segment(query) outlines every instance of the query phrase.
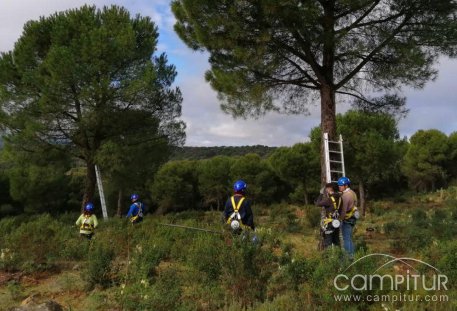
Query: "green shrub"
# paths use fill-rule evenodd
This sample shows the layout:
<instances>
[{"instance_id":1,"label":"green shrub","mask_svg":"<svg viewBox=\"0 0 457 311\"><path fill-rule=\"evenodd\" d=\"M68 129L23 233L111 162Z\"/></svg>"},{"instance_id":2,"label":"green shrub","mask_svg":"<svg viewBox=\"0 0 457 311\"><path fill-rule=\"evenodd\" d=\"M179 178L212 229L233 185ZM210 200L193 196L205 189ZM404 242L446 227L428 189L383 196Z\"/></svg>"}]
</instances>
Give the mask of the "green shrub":
<instances>
[{"instance_id":1,"label":"green shrub","mask_svg":"<svg viewBox=\"0 0 457 311\"><path fill-rule=\"evenodd\" d=\"M223 262L225 261L225 256L231 256L225 252L225 245L219 236L216 236L200 234L196 238L189 251L189 256L188 261L191 267L195 268L200 276L202 276L206 282L217 282L221 275Z\"/></svg>"},{"instance_id":2,"label":"green shrub","mask_svg":"<svg viewBox=\"0 0 457 311\"><path fill-rule=\"evenodd\" d=\"M393 238L397 238L403 236L404 236L404 232L406 228L406 225L398 221L394 221L392 222L388 222L383 225L383 230L385 234L389 237Z\"/></svg>"},{"instance_id":3,"label":"green shrub","mask_svg":"<svg viewBox=\"0 0 457 311\"><path fill-rule=\"evenodd\" d=\"M184 310L185 306L182 302L182 288L181 279L176 270L172 269L167 269L156 278L154 283L150 284L148 280L140 280L127 284L121 285L121 289L118 298L123 310L155 310L159 311L178 310Z\"/></svg>"},{"instance_id":4,"label":"green shrub","mask_svg":"<svg viewBox=\"0 0 457 311\"><path fill-rule=\"evenodd\" d=\"M29 221L24 222L3 237L5 248L10 252L9 260L1 262L2 268L12 270L20 270L28 272L52 268L60 258L60 251L66 239L72 230L64 226L54 218L47 214L31 217ZM3 229L17 223L13 220L2 222Z\"/></svg>"},{"instance_id":5,"label":"green shrub","mask_svg":"<svg viewBox=\"0 0 457 311\"><path fill-rule=\"evenodd\" d=\"M441 272L447 276L450 282L453 287L457 284L457 241L452 241L443 245L440 249L440 257L439 261L437 265Z\"/></svg>"},{"instance_id":6,"label":"green shrub","mask_svg":"<svg viewBox=\"0 0 457 311\"><path fill-rule=\"evenodd\" d=\"M313 227L317 227L320 225L321 217L321 209L315 206L307 205L309 206L305 206L305 216L308 222L309 226Z\"/></svg>"},{"instance_id":7,"label":"green shrub","mask_svg":"<svg viewBox=\"0 0 457 311\"><path fill-rule=\"evenodd\" d=\"M9 204L4 204L0 205L0 215L12 215L19 214L18 210L13 205Z\"/></svg>"},{"instance_id":8,"label":"green shrub","mask_svg":"<svg viewBox=\"0 0 457 311\"><path fill-rule=\"evenodd\" d=\"M426 210L427 209L422 206L413 210L411 214L412 225L418 227L426 227L428 226L430 221L429 220L427 216Z\"/></svg>"},{"instance_id":9,"label":"green shrub","mask_svg":"<svg viewBox=\"0 0 457 311\"><path fill-rule=\"evenodd\" d=\"M364 253L368 251L368 246L364 237L362 236L358 236L354 238L355 251L358 252L364 252Z\"/></svg>"},{"instance_id":10,"label":"green shrub","mask_svg":"<svg viewBox=\"0 0 457 311\"><path fill-rule=\"evenodd\" d=\"M389 242L390 249L395 253L402 253L409 249L409 243L407 239L405 238L396 238L398 239L394 239Z\"/></svg>"},{"instance_id":11,"label":"green shrub","mask_svg":"<svg viewBox=\"0 0 457 311\"><path fill-rule=\"evenodd\" d=\"M155 236L151 236L150 238L143 241L135 244L132 249L131 266L131 272L130 277L134 280L148 279L152 278L155 274L155 270L162 260L168 256L170 251L170 246L168 242Z\"/></svg>"},{"instance_id":12,"label":"green shrub","mask_svg":"<svg viewBox=\"0 0 457 311\"><path fill-rule=\"evenodd\" d=\"M181 303L181 297L182 291L180 282L180 278L176 270L170 269L160 275L156 282L152 287L151 291L150 304L151 307L150 310L166 311L171 310L177 310Z\"/></svg>"},{"instance_id":13,"label":"green shrub","mask_svg":"<svg viewBox=\"0 0 457 311\"><path fill-rule=\"evenodd\" d=\"M73 237L69 237L61 246L60 253L59 253L62 259L74 261L82 260L86 260L88 255L90 243L86 239L76 236L76 232Z\"/></svg>"},{"instance_id":14,"label":"green shrub","mask_svg":"<svg viewBox=\"0 0 457 311\"><path fill-rule=\"evenodd\" d=\"M382 216L384 214L384 210L380 204L378 203L380 202L372 202L369 207L368 209L373 215L378 216Z\"/></svg>"},{"instance_id":15,"label":"green shrub","mask_svg":"<svg viewBox=\"0 0 457 311\"><path fill-rule=\"evenodd\" d=\"M315 268L312 262L304 258L298 258L294 259L285 267L285 272L292 285L295 290L298 290L300 284L310 280L312 276L313 272Z\"/></svg>"},{"instance_id":16,"label":"green shrub","mask_svg":"<svg viewBox=\"0 0 457 311\"><path fill-rule=\"evenodd\" d=\"M18 301L19 299L19 301L25 298L26 297L24 288L19 281L10 281L9 283L8 281L6 288L12 299Z\"/></svg>"},{"instance_id":17,"label":"green shrub","mask_svg":"<svg viewBox=\"0 0 457 311\"><path fill-rule=\"evenodd\" d=\"M112 269L111 264L114 258L115 254L111 244L105 245L99 242L95 242L89 250L87 267L84 272L83 279L85 279L88 284L89 289L92 289L95 285L99 285L105 288L110 286L113 282Z\"/></svg>"},{"instance_id":18,"label":"green shrub","mask_svg":"<svg viewBox=\"0 0 457 311\"><path fill-rule=\"evenodd\" d=\"M447 202L446 206L448 207L450 215L450 220L454 221L452 222L457 222L457 200L453 200L449 202Z\"/></svg>"},{"instance_id":19,"label":"green shrub","mask_svg":"<svg viewBox=\"0 0 457 311\"><path fill-rule=\"evenodd\" d=\"M423 229L416 228L412 227L409 227L406 233L406 239L410 250L420 250L427 247L431 244L433 240L433 236L427 228Z\"/></svg>"}]
</instances>

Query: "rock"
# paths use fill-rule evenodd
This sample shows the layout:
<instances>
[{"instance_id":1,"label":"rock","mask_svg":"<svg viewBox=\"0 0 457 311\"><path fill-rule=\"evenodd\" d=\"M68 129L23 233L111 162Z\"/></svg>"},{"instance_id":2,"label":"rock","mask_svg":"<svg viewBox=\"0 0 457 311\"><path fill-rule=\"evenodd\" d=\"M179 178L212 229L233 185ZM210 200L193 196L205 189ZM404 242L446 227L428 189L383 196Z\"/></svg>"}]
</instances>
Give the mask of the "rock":
<instances>
[{"instance_id":1,"label":"rock","mask_svg":"<svg viewBox=\"0 0 457 311\"><path fill-rule=\"evenodd\" d=\"M62 311L64 310L62 306L56 302L54 301L47 301L43 303L39 304L35 303L32 298L34 297L28 297L32 299L28 303L19 307L15 307L10 309L10 311ZM28 298L27 298L23 303L28 299Z\"/></svg>"}]
</instances>

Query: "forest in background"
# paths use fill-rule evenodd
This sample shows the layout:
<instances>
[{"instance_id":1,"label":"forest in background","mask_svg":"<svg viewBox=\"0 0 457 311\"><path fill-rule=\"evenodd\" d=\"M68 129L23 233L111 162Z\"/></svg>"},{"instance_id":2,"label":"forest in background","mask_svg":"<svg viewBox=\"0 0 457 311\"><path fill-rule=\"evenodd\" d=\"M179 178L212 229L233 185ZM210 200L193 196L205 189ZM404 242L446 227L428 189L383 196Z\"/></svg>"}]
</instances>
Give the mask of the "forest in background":
<instances>
[{"instance_id":1,"label":"forest in background","mask_svg":"<svg viewBox=\"0 0 457 311\"><path fill-rule=\"evenodd\" d=\"M126 174L124 182L130 192L138 192L148 207L148 211L160 214L173 211L220 209L230 194L233 180L244 179L248 184L248 196L256 203L264 204L285 202L295 204L310 204L318 194L320 187L320 166L319 161L320 129L316 127L311 132L309 141L289 147L270 148L262 146L242 147L185 147L179 151L170 151L171 161L163 157L159 164L156 158L145 153L137 167L152 165L154 169L148 168L148 175L136 179L136 173ZM395 118L388 114L350 111L343 115L338 115L338 129L344 136L346 171L360 197L363 211L366 199L399 198L409 193L433 191L457 183L457 132L448 136L437 130L419 130L409 139L399 137ZM0 211L2 215L12 215L24 212L33 213L47 212L56 213L78 210L84 183L84 167L74 165L79 162L62 163L58 162L47 162L44 166L25 161L19 166L13 164L19 159L10 158L9 162L4 159L9 150L3 149L1 200ZM124 197L119 197L118 184L109 171L101 167L110 216L127 211L129 192L124 192ZM212 156L214 151L220 151L222 155ZM173 160L177 153L182 160ZM96 196L96 206L100 207ZM252 151L263 151L259 154Z\"/></svg>"}]
</instances>

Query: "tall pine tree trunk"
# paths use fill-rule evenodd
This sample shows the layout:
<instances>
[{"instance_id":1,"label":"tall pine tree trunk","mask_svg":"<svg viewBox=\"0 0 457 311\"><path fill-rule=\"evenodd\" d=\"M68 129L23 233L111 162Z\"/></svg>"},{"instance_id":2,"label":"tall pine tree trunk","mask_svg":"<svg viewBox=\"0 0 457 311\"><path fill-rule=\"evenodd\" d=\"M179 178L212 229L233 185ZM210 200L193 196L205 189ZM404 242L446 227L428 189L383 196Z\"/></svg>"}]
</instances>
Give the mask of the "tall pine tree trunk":
<instances>
[{"instance_id":1,"label":"tall pine tree trunk","mask_svg":"<svg viewBox=\"0 0 457 311\"><path fill-rule=\"evenodd\" d=\"M320 90L321 104L321 131L322 135L327 132L330 140L336 140L336 111L335 94L335 90L331 86L327 85L322 85ZM326 170L325 163L324 142L321 136L321 182L323 186L326 182Z\"/></svg>"},{"instance_id":2,"label":"tall pine tree trunk","mask_svg":"<svg viewBox=\"0 0 457 311\"><path fill-rule=\"evenodd\" d=\"M92 202L94 197L96 184L96 178L95 165L92 160L87 160L86 165L86 173L85 188L82 203L82 212L84 209L85 203Z\"/></svg>"},{"instance_id":3,"label":"tall pine tree trunk","mask_svg":"<svg viewBox=\"0 0 457 311\"><path fill-rule=\"evenodd\" d=\"M365 191L365 187L363 182L360 182L359 185L359 206L361 210L361 214L364 216L365 216L366 210Z\"/></svg>"},{"instance_id":4,"label":"tall pine tree trunk","mask_svg":"<svg viewBox=\"0 0 457 311\"><path fill-rule=\"evenodd\" d=\"M334 77L335 55L335 25L336 21L335 16L335 11L336 1L325 1L321 2L323 9L323 19L322 17L323 35L322 66L321 67L320 74L317 76L320 83L321 113L321 134L328 133L329 139L335 141L336 135L336 110ZM321 137L321 182L323 186L326 182L326 176L325 159L323 139Z\"/></svg>"},{"instance_id":5,"label":"tall pine tree trunk","mask_svg":"<svg viewBox=\"0 0 457 311\"><path fill-rule=\"evenodd\" d=\"M122 206L123 190L121 189L119 189L118 193L117 210L116 215L119 217L121 217L122 213Z\"/></svg>"},{"instance_id":6,"label":"tall pine tree trunk","mask_svg":"<svg viewBox=\"0 0 457 311\"><path fill-rule=\"evenodd\" d=\"M304 197L304 201L305 205L309 205L309 200L307 191L305 191Z\"/></svg>"}]
</instances>

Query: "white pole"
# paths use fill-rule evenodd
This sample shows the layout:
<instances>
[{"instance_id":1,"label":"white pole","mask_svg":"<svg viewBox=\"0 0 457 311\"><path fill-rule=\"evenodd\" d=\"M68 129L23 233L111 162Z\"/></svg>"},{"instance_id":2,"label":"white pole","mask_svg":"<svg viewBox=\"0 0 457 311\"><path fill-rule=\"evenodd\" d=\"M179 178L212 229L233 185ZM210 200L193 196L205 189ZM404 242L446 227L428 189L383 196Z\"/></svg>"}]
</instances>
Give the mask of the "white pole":
<instances>
[{"instance_id":1,"label":"white pole","mask_svg":"<svg viewBox=\"0 0 457 311\"><path fill-rule=\"evenodd\" d=\"M341 133L339 139L340 145L341 157L341 161L343 176L346 176L345 167L344 159L343 144L343 139Z\"/></svg>"},{"instance_id":2,"label":"white pole","mask_svg":"<svg viewBox=\"0 0 457 311\"><path fill-rule=\"evenodd\" d=\"M326 176L326 182L329 183L331 182L330 162L329 150L328 133L324 133L323 135L324 141L324 150L325 158Z\"/></svg>"},{"instance_id":3,"label":"white pole","mask_svg":"<svg viewBox=\"0 0 457 311\"><path fill-rule=\"evenodd\" d=\"M106 204L103 187L101 175L99 168L97 165L95 165L96 175L97 182L101 204L104 221L108 219Z\"/></svg>"}]
</instances>

